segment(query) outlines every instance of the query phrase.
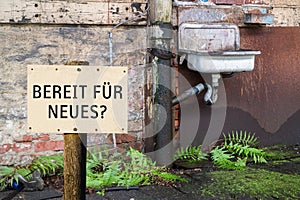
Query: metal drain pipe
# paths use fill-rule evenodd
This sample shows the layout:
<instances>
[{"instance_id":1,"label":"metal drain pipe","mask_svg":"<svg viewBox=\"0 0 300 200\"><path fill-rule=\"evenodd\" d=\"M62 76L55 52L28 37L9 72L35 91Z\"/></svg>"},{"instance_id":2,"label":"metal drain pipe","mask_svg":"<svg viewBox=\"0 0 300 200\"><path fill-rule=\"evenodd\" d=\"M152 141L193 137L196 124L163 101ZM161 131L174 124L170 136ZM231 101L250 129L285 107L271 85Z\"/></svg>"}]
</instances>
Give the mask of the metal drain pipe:
<instances>
[{"instance_id":1,"label":"metal drain pipe","mask_svg":"<svg viewBox=\"0 0 300 200\"><path fill-rule=\"evenodd\" d=\"M212 88L209 84L205 83L199 83L199 84L191 88L186 90L181 94L177 96L172 99L172 104L173 106L176 105L190 97L194 95L200 94L202 91L206 89L207 91L204 96L204 101L206 105L211 105L215 102L212 99Z\"/></svg>"},{"instance_id":2,"label":"metal drain pipe","mask_svg":"<svg viewBox=\"0 0 300 200\"><path fill-rule=\"evenodd\" d=\"M153 118L153 130L155 135L154 140L154 153L151 157L155 160L158 165L170 165L173 160L173 148L172 144L173 134L172 107L171 98L172 100L171 85L172 80L171 71L171 58L165 59L158 58L156 62L152 67L153 71L153 77L155 77L154 90L155 91L154 98L154 107L152 116ZM170 46L173 30L171 23L172 9L172 0L150 0L150 14L149 18L152 32L150 38L150 47L166 51L170 51Z\"/></svg>"}]
</instances>

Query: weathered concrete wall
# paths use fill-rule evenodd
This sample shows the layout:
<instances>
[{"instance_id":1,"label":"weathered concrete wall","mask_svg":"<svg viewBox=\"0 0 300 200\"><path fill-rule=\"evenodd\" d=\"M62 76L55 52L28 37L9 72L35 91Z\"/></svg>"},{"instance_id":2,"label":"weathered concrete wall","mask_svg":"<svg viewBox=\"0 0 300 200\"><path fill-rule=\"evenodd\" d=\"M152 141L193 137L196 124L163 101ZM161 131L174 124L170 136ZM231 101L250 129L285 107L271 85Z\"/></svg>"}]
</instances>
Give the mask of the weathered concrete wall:
<instances>
[{"instance_id":1,"label":"weathered concrete wall","mask_svg":"<svg viewBox=\"0 0 300 200\"><path fill-rule=\"evenodd\" d=\"M1 83L0 96L0 152L2 153L0 160L0 164L12 164L16 162L25 162L29 159L37 154L43 154L63 149L63 136L54 134L30 134L26 133L26 92L27 87L26 65L31 64L63 64L68 61L77 60L81 60L88 61L90 65L108 65L109 54L108 43L108 33L110 27L49 26L46 25L0 25L0 43L2 47L0 50L0 77ZM143 126L143 93L145 61L145 44L146 33L144 28L133 27L135 28L121 28L114 30L113 39L114 65L130 65L129 74L129 132L134 135L129 138L118 139L133 142L141 134ZM110 141L105 136L101 137L92 134L89 138L89 144L106 143Z\"/></svg>"},{"instance_id":2,"label":"weathered concrete wall","mask_svg":"<svg viewBox=\"0 0 300 200\"><path fill-rule=\"evenodd\" d=\"M146 6L146 0L136 0L133 2L130 0L75 0L70 1L62 0L50 0L46 1L34 0L1 0L0 19L0 23L34 23L41 24L39 23L56 24L92 24L96 25L103 24L115 24L128 19L144 11ZM146 19L143 15L139 20L130 24L146 24Z\"/></svg>"},{"instance_id":3,"label":"weathered concrete wall","mask_svg":"<svg viewBox=\"0 0 300 200\"><path fill-rule=\"evenodd\" d=\"M266 26L299 26L300 20L300 1L296 0L285 0L287 1L279 0L211 0L207 3L203 3L200 5L184 6L184 1L178 1L182 3L173 8L173 15L172 21L173 25L177 26L184 22L211 23L234 23L240 26L253 26L253 24L245 24L245 13L251 13L260 17L253 17L253 23L257 21L270 21L269 15L274 15L274 24L269 24ZM188 3L195 2L199 2L197 1L188 1ZM267 11L266 15L262 14ZM212 4L212 2L216 4Z\"/></svg>"},{"instance_id":4,"label":"weathered concrete wall","mask_svg":"<svg viewBox=\"0 0 300 200\"><path fill-rule=\"evenodd\" d=\"M274 20L275 22L274 26L300 26L300 1L298 0L272 0L271 3L271 4L273 8L271 11L271 12L274 16Z\"/></svg>"}]
</instances>

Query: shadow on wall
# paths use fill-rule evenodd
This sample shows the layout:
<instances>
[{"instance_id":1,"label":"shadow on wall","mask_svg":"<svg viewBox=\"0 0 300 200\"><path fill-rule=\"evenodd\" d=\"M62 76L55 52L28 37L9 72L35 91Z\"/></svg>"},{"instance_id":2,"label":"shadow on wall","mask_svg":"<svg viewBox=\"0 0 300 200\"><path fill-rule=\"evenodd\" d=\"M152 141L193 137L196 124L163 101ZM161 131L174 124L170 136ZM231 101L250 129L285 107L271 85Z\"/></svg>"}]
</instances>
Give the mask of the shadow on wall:
<instances>
[{"instance_id":1,"label":"shadow on wall","mask_svg":"<svg viewBox=\"0 0 300 200\"><path fill-rule=\"evenodd\" d=\"M266 146L278 144L300 144L300 128L299 124L300 114L300 109L294 114L282 125L278 131L274 133L270 133L266 132L250 114L239 109L233 108L227 108L227 115L225 124L223 130L224 133L227 133L233 130L242 130L249 131L255 134L259 139L262 145Z\"/></svg>"}]
</instances>

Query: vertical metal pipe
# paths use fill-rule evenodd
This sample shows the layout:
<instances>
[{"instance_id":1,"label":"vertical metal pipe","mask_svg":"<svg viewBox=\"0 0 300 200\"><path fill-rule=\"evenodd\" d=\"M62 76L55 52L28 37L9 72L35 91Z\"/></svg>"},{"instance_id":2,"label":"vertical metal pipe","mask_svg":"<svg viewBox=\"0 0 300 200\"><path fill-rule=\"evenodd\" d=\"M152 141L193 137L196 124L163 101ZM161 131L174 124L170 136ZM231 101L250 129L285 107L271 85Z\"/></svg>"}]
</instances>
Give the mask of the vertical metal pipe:
<instances>
[{"instance_id":1,"label":"vertical metal pipe","mask_svg":"<svg viewBox=\"0 0 300 200\"><path fill-rule=\"evenodd\" d=\"M113 40L112 42L113 38L112 32L113 28L108 34L109 34L109 65L112 66L113 64ZM112 133L113 143L114 151L117 152L116 136L116 134L114 133Z\"/></svg>"},{"instance_id":2,"label":"vertical metal pipe","mask_svg":"<svg viewBox=\"0 0 300 200\"><path fill-rule=\"evenodd\" d=\"M153 118L153 130L155 135L154 148L154 159L158 165L169 165L172 160L173 155L172 152L173 148L172 143L173 130L172 126L173 122L172 117L171 74L171 61L169 58L168 60L158 59L157 65L153 65L153 77L155 77L156 82L154 86L154 92L155 90L154 99L154 107L152 116ZM159 49L163 50L170 51L170 42L172 38L172 27L171 23L172 7L172 0L149 0L150 8L149 20L151 27L152 32L150 38L151 48ZM155 70L154 68L158 68Z\"/></svg>"},{"instance_id":3,"label":"vertical metal pipe","mask_svg":"<svg viewBox=\"0 0 300 200\"><path fill-rule=\"evenodd\" d=\"M112 61L113 57L113 52L112 39L113 35L112 37L112 31L111 31L107 34L109 34L109 65L112 66L113 64L113 59Z\"/></svg>"},{"instance_id":4,"label":"vertical metal pipe","mask_svg":"<svg viewBox=\"0 0 300 200\"><path fill-rule=\"evenodd\" d=\"M155 149L156 153L155 158L158 165L165 165L167 162L172 160L172 156L173 154L172 150L172 146L168 145L168 144L172 143L173 135L173 130L172 126L173 122L172 107L171 96L172 98L171 89L171 67L170 69L171 61L169 60L158 60L157 75L157 83L154 104L155 102L154 120L155 118L154 125L155 126L154 130L156 134ZM164 148L161 152L160 150Z\"/></svg>"},{"instance_id":5,"label":"vertical metal pipe","mask_svg":"<svg viewBox=\"0 0 300 200\"><path fill-rule=\"evenodd\" d=\"M155 139L154 152L154 159L158 165L169 165L172 161L172 154L173 148L172 144L173 134L172 98L171 85L172 80L171 75L171 59L164 59L156 58L157 60L155 64L153 64L154 90L154 102L153 119ZM161 23L163 24L156 25L152 27L153 34L152 37L151 46L155 49L161 50L170 51L170 44L172 37L172 26L167 23Z\"/></svg>"}]
</instances>

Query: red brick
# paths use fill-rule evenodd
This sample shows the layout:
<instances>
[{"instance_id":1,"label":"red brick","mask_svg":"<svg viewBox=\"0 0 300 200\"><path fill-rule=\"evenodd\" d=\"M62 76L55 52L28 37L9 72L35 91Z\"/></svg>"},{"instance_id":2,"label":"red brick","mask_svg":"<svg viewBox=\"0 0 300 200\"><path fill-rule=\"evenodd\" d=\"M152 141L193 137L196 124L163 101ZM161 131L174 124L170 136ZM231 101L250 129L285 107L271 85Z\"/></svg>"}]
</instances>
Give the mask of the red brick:
<instances>
[{"instance_id":1,"label":"red brick","mask_svg":"<svg viewBox=\"0 0 300 200\"><path fill-rule=\"evenodd\" d=\"M244 0L215 0L213 1L217 4L231 4L240 5L244 4Z\"/></svg>"},{"instance_id":2,"label":"red brick","mask_svg":"<svg viewBox=\"0 0 300 200\"><path fill-rule=\"evenodd\" d=\"M34 138L30 135L24 135L17 138L14 138L14 141L17 142L30 142L34 140Z\"/></svg>"},{"instance_id":3,"label":"red brick","mask_svg":"<svg viewBox=\"0 0 300 200\"><path fill-rule=\"evenodd\" d=\"M23 141L25 142L29 142L33 141L33 137L29 135L23 135Z\"/></svg>"},{"instance_id":4,"label":"red brick","mask_svg":"<svg viewBox=\"0 0 300 200\"><path fill-rule=\"evenodd\" d=\"M0 146L0 153L5 153L9 151L11 147L11 145L9 144L2 144L4 145Z\"/></svg>"},{"instance_id":5,"label":"red brick","mask_svg":"<svg viewBox=\"0 0 300 200\"><path fill-rule=\"evenodd\" d=\"M266 4L268 3L264 2L264 0L245 0L245 4Z\"/></svg>"},{"instance_id":6,"label":"red brick","mask_svg":"<svg viewBox=\"0 0 300 200\"><path fill-rule=\"evenodd\" d=\"M40 142L36 142L34 146L34 148L35 152L52 151L63 150L64 148L64 141L62 140L58 141L52 141Z\"/></svg>"},{"instance_id":7,"label":"red brick","mask_svg":"<svg viewBox=\"0 0 300 200\"><path fill-rule=\"evenodd\" d=\"M43 134L39 135L39 140L45 141L49 141L50 140L50 136L47 134Z\"/></svg>"},{"instance_id":8,"label":"red brick","mask_svg":"<svg viewBox=\"0 0 300 200\"><path fill-rule=\"evenodd\" d=\"M32 147L32 142L23 142L21 143L17 143L13 144L12 149L14 151L17 153L21 152L25 152L31 149Z\"/></svg>"},{"instance_id":9,"label":"red brick","mask_svg":"<svg viewBox=\"0 0 300 200\"><path fill-rule=\"evenodd\" d=\"M174 122L174 126L177 127L179 127L180 123L179 124L179 120L175 120Z\"/></svg>"},{"instance_id":10,"label":"red brick","mask_svg":"<svg viewBox=\"0 0 300 200\"><path fill-rule=\"evenodd\" d=\"M127 134L116 134L116 143L118 144L125 143L136 142L137 140L137 139L135 135ZM113 139L112 134L108 136L108 137L111 143L112 141L113 143Z\"/></svg>"}]
</instances>

